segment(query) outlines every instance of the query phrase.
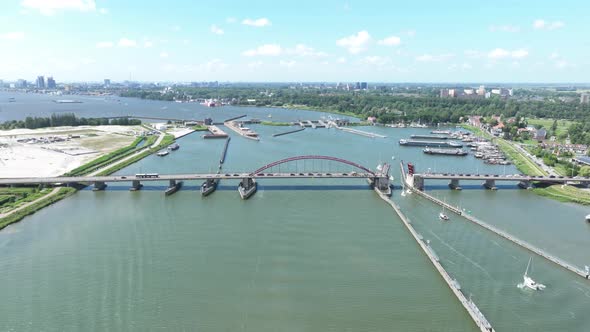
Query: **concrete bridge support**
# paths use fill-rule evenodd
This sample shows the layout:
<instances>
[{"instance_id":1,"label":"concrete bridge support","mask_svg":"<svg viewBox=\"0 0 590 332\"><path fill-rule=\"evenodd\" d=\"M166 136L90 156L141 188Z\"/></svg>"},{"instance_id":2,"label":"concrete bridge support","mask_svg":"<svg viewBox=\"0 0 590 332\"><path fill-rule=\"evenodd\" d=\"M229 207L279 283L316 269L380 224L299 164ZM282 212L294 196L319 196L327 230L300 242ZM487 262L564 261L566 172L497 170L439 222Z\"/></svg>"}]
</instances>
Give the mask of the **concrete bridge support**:
<instances>
[{"instance_id":1,"label":"concrete bridge support","mask_svg":"<svg viewBox=\"0 0 590 332\"><path fill-rule=\"evenodd\" d=\"M170 180L169 181L169 187L166 189L165 194L167 196L173 194L180 189L183 183L182 181Z\"/></svg>"},{"instance_id":2,"label":"concrete bridge support","mask_svg":"<svg viewBox=\"0 0 590 332\"><path fill-rule=\"evenodd\" d=\"M134 180L133 179L131 188L128 190L132 191L136 191L140 190L143 186L143 184L141 184L139 180Z\"/></svg>"},{"instance_id":3,"label":"concrete bridge support","mask_svg":"<svg viewBox=\"0 0 590 332\"><path fill-rule=\"evenodd\" d=\"M523 180L518 183L518 187L522 188L523 189L532 189L533 187L532 183L529 181Z\"/></svg>"},{"instance_id":4,"label":"concrete bridge support","mask_svg":"<svg viewBox=\"0 0 590 332\"><path fill-rule=\"evenodd\" d=\"M94 181L94 186L93 191L100 191L104 190L107 186L105 182L99 181L95 182Z\"/></svg>"},{"instance_id":5,"label":"concrete bridge support","mask_svg":"<svg viewBox=\"0 0 590 332\"><path fill-rule=\"evenodd\" d=\"M448 186L449 186L450 189L456 190L460 190L462 189L459 184L459 180L457 179L451 179L451 180Z\"/></svg>"},{"instance_id":6,"label":"concrete bridge support","mask_svg":"<svg viewBox=\"0 0 590 332\"><path fill-rule=\"evenodd\" d=\"M423 178L419 176L413 175L413 186L417 189L421 191L425 190L424 189L424 180Z\"/></svg>"},{"instance_id":7,"label":"concrete bridge support","mask_svg":"<svg viewBox=\"0 0 590 332\"><path fill-rule=\"evenodd\" d=\"M487 189L493 190L497 190L497 187L495 185L495 180L491 179L487 179L489 180L485 180L485 183L484 181L483 186Z\"/></svg>"},{"instance_id":8,"label":"concrete bridge support","mask_svg":"<svg viewBox=\"0 0 590 332\"><path fill-rule=\"evenodd\" d=\"M247 199L251 197L257 190L257 185L256 181L252 178L248 177L249 178L243 178L241 182L239 183L238 187L238 191L242 199Z\"/></svg>"}]
</instances>

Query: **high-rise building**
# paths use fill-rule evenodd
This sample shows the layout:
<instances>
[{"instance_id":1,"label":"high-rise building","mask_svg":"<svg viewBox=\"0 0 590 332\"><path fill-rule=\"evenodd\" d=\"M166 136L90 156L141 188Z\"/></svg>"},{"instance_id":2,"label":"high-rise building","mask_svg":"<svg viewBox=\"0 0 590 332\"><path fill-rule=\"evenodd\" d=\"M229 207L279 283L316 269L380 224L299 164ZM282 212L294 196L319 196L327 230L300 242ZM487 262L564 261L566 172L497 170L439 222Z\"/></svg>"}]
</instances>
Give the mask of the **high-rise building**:
<instances>
[{"instance_id":1,"label":"high-rise building","mask_svg":"<svg viewBox=\"0 0 590 332\"><path fill-rule=\"evenodd\" d=\"M486 92L485 86L481 85L477 91L477 95L481 96L485 96Z\"/></svg>"},{"instance_id":2,"label":"high-rise building","mask_svg":"<svg viewBox=\"0 0 590 332\"><path fill-rule=\"evenodd\" d=\"M368 89L368 85L367 82L361 82L360 85L360 89L362 90L366 90Z\"/></svg>"},{"instance_id":3,"label":"high-rise building","mask_svg":"<svg viewBox=\"0 0 590 332\"><path fill-rule=\"evenodd\" d=\"M16 84L15 87L18 88L26 88L27 86L27 81L23 79L18 79Z\"/></svg>"},{"instance_id":4,"label":"high-rise building","mask_svg":"<svg viewBox=\"0 0 590 332\"><path fill-rule=\"evenodd\" d=\"M590 103L590 94L581 94L580 101L580 103L585 104L586 104Z\"/></svg>"},{"instance_id":5,"label":"high-rise building","mask_svg":"<svg viewBox=\"0 0 590 332\"><path fill-rule=\"evenodd\" d=\"M44 89L45 87L45 81L44 76L38 76L36 82L36 87L39 89Z\"/></svg>"},{"instance_id":6,"label":"high-rise building","mask_svg":"<svg viewBox=\"0 0 590 332\"><path fill-rule=\"evenodd\" d=\"M50 89L56 89L57 85L56 87L56 82L53 78L52 76L51 76L47 78L47 88Z\"/></svg>"},{"instance_id":7,"label":"high-rise building","mask_svg":"<svg viewBox=\"0 0 590 332\"><path fill-rule=\"evenodd\" d=\"M106 88L110 87L111 83L111 80L109 79L104 79L104 87Z\"/></svg>"},{"instance_id":8,"label":"high-rise building","mask_svg":"<svg viewBox=\"0 0 590 332\"><path fill-rule=\"evenodd\" d=\"M449 97L449 89L440 89L440 96L441 98L445 97Z\"/></svg>"},{"instance_id":9,"label":"high-rise building","mask_svg":"<svg viewBox=\"0 0 590 332\"><path fill-rule=\"evenodd\" d=\"M360 82L356 82L355 85L355 90L360 90Z\"/></svg>"}]
</instances>

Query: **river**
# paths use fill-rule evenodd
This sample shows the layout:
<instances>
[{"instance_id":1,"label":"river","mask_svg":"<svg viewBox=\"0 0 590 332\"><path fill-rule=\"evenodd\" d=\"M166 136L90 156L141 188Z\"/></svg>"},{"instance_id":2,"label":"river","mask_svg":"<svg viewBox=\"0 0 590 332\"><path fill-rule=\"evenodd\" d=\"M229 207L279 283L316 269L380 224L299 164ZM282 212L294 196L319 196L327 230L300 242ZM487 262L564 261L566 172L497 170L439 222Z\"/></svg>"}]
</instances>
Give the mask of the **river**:
<instances>
[{"instance_id":1,"label":"river","mask_svg":"<svg viewBox=\"0 0 590 332\"><path fill-rule=\"evenodd\" d=\"M180 192L164 198L164 183L148 185L140 192L129 192L124 184L110 186L103 193L85 190L0 231L0 330L135 330L158 329L220 331L327 331L467 331L476 330L472 321L389 206L367 187L365 180L260 180L260 190L248 201L239 200L235 181L223 181L218 191L203 199L197 190L200 183L187 183ZM411 194L403 198L397 188L393 198L412 220L418 232L430 240L443 265L472 297L497 331L586 330L590 320L586 314L590 301L590 282L538 257L533 257L531 276L548 287L544 292L533 293L518 289L530 253L454 215L448 223L438 221L439 207ZM252 125L262 138L258 143L233 134L223 172L248 171L289 156L309 154L329 155L347 159L374 169L379 161L393 162L392 175L399 178L398 161L412 161L419 171L478 172L493 174L518 173L513 166L486 165L472 156L454 157L424 155L419 148L398 146L398 139L430 132L426 129L359 128L389 136L384 139L363 137L331 129L314 129L274 138L270 135L287 128ZM577 265L589 264L590 227L583 219L589 208L556 202L511 185L503 186L495 193L462 183L465 190L458 192L444 189L444 184L426 182L428 192L471 211L476 216ZM48 96L16 94L17 103L3 103L0 93L0 121L50 114L60 109L86 116L128 114L222 120L240 114L261 118L272 112L274 121L318 119L327 113L278 109L227 107L212 109L198 105L123 99L106 102L102 98L84 97L84 104L54 104ZM195 133L179 140L181 148L166 157L151 156L123 170L118 174L206 172L216 170L224 140L204 140ZM347 170L351 168L330 162L302 162L283 166L282 171L323 170Z\"/></svg>"}]
</instances>

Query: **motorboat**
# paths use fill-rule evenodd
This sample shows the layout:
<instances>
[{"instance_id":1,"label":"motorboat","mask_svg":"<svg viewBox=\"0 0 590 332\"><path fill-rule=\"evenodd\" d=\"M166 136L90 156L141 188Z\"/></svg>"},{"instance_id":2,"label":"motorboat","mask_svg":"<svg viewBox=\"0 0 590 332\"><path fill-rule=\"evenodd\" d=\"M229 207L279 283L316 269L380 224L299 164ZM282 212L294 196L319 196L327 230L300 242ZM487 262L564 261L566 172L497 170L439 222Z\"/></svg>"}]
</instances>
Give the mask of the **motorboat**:
<instances>
[{"instance_id":1,"label":"motorboat","mask_svg":"<svg viewBox=\"0 0 590 332\"><path fill-rule=\"evenodd\" d=\"M162 150L158 152L157 155L158 156L162 157L168 155L169 153L169 151L167 150Z\"/></svg>"},{"instance_id":2,"label":"motorboat","mask_svg":"<svg viewBox=\"0 0 590 332\"><path fill-rule=\"evenodd\" d=\"M444 221L448 221L449 219L449 218L445 213L441 212L439 214L439 219L443 220Z\"/></svg>"},{"instance_id":3,"label":"motorboat","mask_svg":"<svg viewBox=\"0 0 590 332\"><path fill-rule=\"evenodd\" d=\"M517 285L518 288L528 288L532 290L543 290L547 287L545 285L535 282L532 278L528 276L528 271L532 260L532 256L528 261L527 267L523 276L523 283Z\"/></svg>"}]
</instances>

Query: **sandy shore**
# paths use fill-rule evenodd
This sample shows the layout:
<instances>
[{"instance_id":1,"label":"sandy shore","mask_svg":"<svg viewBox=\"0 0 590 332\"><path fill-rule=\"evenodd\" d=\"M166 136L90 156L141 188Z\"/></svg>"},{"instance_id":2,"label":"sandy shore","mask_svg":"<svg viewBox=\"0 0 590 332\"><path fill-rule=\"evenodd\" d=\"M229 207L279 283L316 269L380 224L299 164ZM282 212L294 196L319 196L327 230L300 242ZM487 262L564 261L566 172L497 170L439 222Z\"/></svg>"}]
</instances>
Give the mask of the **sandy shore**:
<instances>
[{"instance_id":1,"label":"sandy shore","mask_svg":"<svg viewBox=\"0 0 590 332\"><path fill-rule=\"evenodd\" d=\"M142 131L141 127L117 126L83 126L79 127L61 127L32 130L28 129L19 129L4 131L0 131L0 178L17 177L31 177L58 176L100 156L128 145L136 138L134 134ZM59 140L47 142L49 137L59 137ZM36 140L23 141L32 138Z\"/></svg>"}]
</instances>

